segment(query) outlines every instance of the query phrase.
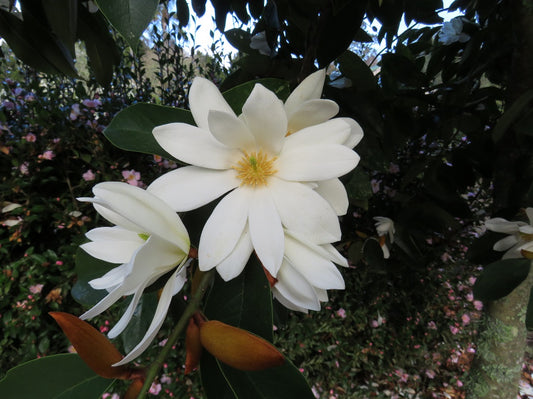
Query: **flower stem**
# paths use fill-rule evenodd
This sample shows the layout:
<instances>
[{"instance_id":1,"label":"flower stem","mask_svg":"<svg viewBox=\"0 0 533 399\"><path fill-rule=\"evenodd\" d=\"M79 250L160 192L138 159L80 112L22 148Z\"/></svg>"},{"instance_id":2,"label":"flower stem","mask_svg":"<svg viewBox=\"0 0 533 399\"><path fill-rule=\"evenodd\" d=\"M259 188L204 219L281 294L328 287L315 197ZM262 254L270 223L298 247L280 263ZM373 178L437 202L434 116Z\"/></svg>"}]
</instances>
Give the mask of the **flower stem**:
<instances>
[{"instance_id":1,"label":"flower stem","mask_svg":"<svg viewBox=\"0 0 533 399\"><path fill-rule=\"evenodd\" d=\"M165 345L155 360L147 370L145 382L137 398L138 399L144 399L151 386L152 382L158 374L168 354L187 325L188 321L197 310L203 297L207 291L208 284L211 282L214 270L205 273L202 278L195 293L188 304L178 322L171 333Z\"/></svg>"}]
</instances>

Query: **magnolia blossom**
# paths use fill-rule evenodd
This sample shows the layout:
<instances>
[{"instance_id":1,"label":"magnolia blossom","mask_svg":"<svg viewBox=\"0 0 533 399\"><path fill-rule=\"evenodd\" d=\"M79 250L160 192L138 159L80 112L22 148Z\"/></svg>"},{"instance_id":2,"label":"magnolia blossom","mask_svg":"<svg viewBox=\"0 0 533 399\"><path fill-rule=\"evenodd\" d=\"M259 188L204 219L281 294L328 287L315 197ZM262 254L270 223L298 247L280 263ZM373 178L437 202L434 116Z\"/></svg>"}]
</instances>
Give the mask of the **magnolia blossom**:
<instances>
[{"instance_id":1,"label":"magnolia blossom","mask_svg":"<svg viewBox=\"0 0 533 399\"><path fill-rule=\"evenodd\" d=\"M335 265L348 266L346 259L330 244L317 245L296 234L286 231L285 238L285 254L279 271L272 287L273 296L287 308L304 312L308 310L320 310L320 303L328 300L327 289L344 289L345 285L341 274Z\"/></svg>"},{"instance_id":2,"label":"magnolia blossom","mask_svg":"<svg viewBox=\"0 0 533 399\"><path fill-rule=\"evenodd\" d=\"M148 190L163 199L176 211L186 211L198 208L227 193L218 204L209 218L202 232L199 245L199 268L204 271L215 268L226 281L240 275L253 249L271 276L276 277L284 259L285 247L284 228L317 245L327 244L340 240L341 232L337 216L346 212L348 205L346 190L338 178L352 170L359 163L359 157L352 149L361 139L363 134L359 125L350 118L330 119L339 111L334 101L319 99L326 74L323 70L313 74L303 81L283 104L273 92L257 83L242 108L242 114L237 116L212 82L202 78L194 79L189 95L190 107L197 127L182 123L172 123L154 128L153 134L160 145L174 157L190 165L167 173L154 181Z\"/></svg>"},{"instance_id":3,"label":"magnolia blossom","mask_svg":"<svg viewBox=\"0 0 533 399\"><path fill-rule=\"evenodd\" d=\"M522 254L521 251L533 252L533 208L530 207L525 210L529 220L529 224L521 221L508 221L502 218L495 218L487 220L485 223L486 228L491 231L509 234L508 236L496 242L492 248L496 251L506 251L502 258L503 259L516 258L521 258Z\"/></svg>"},{"instance_id":4,"label":"magnolia blossom","mask_svg":"<svg viewBox=\"0 0 533 399\"><path fill-rule=\"evenodd\" d=\"M463 43L469 40L470 36L463 32L463 22L462 17L456 17L449 21L443 23L442 29L439 31L438 38L439 41L446 45L449 45L455 42L459 42Z\"/></svg>"},{"instance_id":5,"label":"magnolia blossom","mask_svg":"<svg viewBox=\"0 0 533 399\"><path fill-rule=\"evenodd\" d=\"M373 218L376 220L375 226L377 232L380 239L380 245L382 249L384 254L384 258L387 259L390 257L390 252L388 248L386 239L388 234L389 241L391 245L394 241L394 237L395 231L394 223L392 219L385 217L377 216Z\"/></svg>"},{"instance_id":6,"label":"magnolia blossom","mask_svg":"<svg viewBox=\"0 0 533 399\"><path fill-rule=\"evenodd\" d=\"M77 198L85 202L92 202L97 212L115 226L92 229L85 235L92 241L80 246L91 256L112 263L120 264L101 277L90 281L91 287L95 289L106 289L109 293L98 303L79 318L89 319L103 312L125 295L133 295L131 302L121 318L109 333L110 338L114 338L124 330L131 319L145 288L170 271L176 269L163 288L154 316L146 334L138 345L122 360L117 365L129 362L145 350L158 332L163 322L172 298L182 287L186 279L185 270L185 263L188 257L190 243L188 234L178 215L161 200L145 190L120 182L104 182L93 187L94 198Z\"/></svg>"}]
</instances>

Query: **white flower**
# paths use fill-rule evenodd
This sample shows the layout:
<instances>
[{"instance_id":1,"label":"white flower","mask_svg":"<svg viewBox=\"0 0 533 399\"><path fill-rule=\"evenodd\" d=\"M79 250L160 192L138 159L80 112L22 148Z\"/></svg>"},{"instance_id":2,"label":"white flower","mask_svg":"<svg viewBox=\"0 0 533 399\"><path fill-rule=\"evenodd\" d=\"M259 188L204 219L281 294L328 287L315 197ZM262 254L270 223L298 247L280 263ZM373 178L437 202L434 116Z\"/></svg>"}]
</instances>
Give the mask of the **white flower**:
<instances>
[{"instance_id":1,"label":"white flower","mask_svg":"<svg viewBox=\"0 0 533 399\"><path fill-rule=\"evenodd\" d=\"M492 248L496 251L506 251L502 258L503 259L516 258L522 258L521 250L524 249L530 253L532 244L530 243L533 239L533 208L530 207L525 210L529 220L529 224L521 221L508 221L502 218L495 218L487 220L485 223L486 228L491 231L509 234L508 236L496 242Z\"/></svg>"},{"instance_id":2,"label":"white flower","mask_svg":"<svg viewBox=\"0 0 533 399\"><path fill-rule=\"evenodd\" d=\"M94 198L77 198L81 201L91 202L100 215L116 226L91 229L86 235L92 241L80 246L92 256L107 262L120 264L101 277L88 282L95 289L105 289L109 291L108 295L79 318L89 319L103 312L125 295L133 295L131 302L121 318L109 333L110 338L114 338L124 330L131 319L145 288L172 269L176 269L163 288L154 316L146 334L138 345L122 360L117 365L129 362L145 350L158 332L163 322L172 298L182 287L186 278L185 272L190 243L188 234L178 215L160 199L140 188L121 182L104 182L93 187Z\"/></svg>"},{"instance_id":3,"label":"white flower","mask_svg":"<svg viewBox=\"0 0 533 399\"><path fill-rule=\"evenodd\" d=\"M356 122L348 118L331 119L338 111L338 106L332 101L319 99L325 75L324 71L318 71L303 81L283 104L274 93L257 83L244 105L238 118L215 86L205 79L196 78L191 87L189 98L191 111L198 127L182 123L174 123L156 127L153 133L159 144L176 158L191 165L166 173L151 184L148 190L161 198L177 211L185 211L198 208L227 193L214 210L202 231L199 247L199 268L205 271L214 267L226 281L240 275L253 249L272 276L276 276L283 260L285 242L283 228L306 237L309 241L319 245L339 241L341 233L337 215L346 212L348 205L346 191L338 178L352 170L359 163L359 156L350 149L362 139L362 130Z\"/></svg>"},{"instance_id":4,"label":"white flower","mask_svg":"<svg viewBox=\"0 0 533 399\"><path fill-rule=\"evenodd\" d=\"M394 237L395 231L394 223L392 219L385 217L377 216L372 219L376 220L375 226L379 237L381 238L379 242L384 254L384 258L387 259L390 257L390 252L388 248L386 240L386 236L388 235L389 241L391 245L394 241Z\"/></svg>"},{"instance_id":5,"label":"white flower","mask_svg":"<svg viewBox=\"0 0 533 399\"><path fill-rule=\"evenodd\" d=\"M444 44L449 45L453 43L458 41L463 43L469 40L470 36L462 31L463 29L463 24L462 17L456 17L451 20L443 23L442 29L438 32L438 40Z\"/></svg>"},{"instance_id":6,"label":"white flower","mask_svg":"<svg viewBox=\"0 0 533 399\"><path fill-rule=\"evenodd\" d=\"M316 245L297 235L286 231L285 238L285 252L282 264L272 288L273 296L287 308L304 312L320 309L320 302L328 301L327 289L344 289L345 285L341 274L335 265L348 266L346 259L330 244Z\"/></svg>"}]
</instances>

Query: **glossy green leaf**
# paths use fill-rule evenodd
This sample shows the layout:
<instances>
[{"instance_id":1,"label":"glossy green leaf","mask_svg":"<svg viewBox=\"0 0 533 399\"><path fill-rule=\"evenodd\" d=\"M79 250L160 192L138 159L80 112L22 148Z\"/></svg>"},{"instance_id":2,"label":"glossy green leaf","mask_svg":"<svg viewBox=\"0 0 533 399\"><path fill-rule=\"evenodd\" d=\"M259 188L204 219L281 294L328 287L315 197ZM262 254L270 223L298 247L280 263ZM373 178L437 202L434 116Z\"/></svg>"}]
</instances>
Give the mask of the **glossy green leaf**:
<instances>
[{"instance_id":1,"label":"glossy green leaf","mask_svg":"<svg viewBox=\"0 0 533 399\"><path fill-rule=\"evenodd\" d=\"M517 99L513 102L511 106L507 108L504 114L499 118L493 131L493 138L496 143L501 140L511 125L516 122L520 119L524 110L527 110L528 105L533 101L533 89L531 89L526 91Z\"/></svg>"},{"instance_id":2,"label":"glossy green leaf","mask_svg":"<svg viewBox=\"0 0 533 399\"><path fill-rule=\"evenodd\" d=\"M129 107L119 112L104 131L104 135L117 147L125 150L151 154L155 154L163 156L167 158L172 158L167 152L160 147L152 134L152 130L157 126L174 122L181 122L190 124L194 124L194 120L190 111L171 107L140 103Z\"/></svg>"},{"instance_id":3,"label":"glossy green leaf","mask_svg":"<svg viewBox=\"0 0 533 399\"><path fill-rule=\"evenodd\" d=\"M129 353L143 338L154 316L158 301L158 296L157 292L145 292L142 297L134 312L133 317L127 326L125 330L120 336L122 340L124 353ZM129 301L124 301L123 305L125 310L129 304Z\"/></svg>"},{"instance_id":4,"label":"glossy green leaf","mask_svg":"<svg viewBox=\"0 0 533 399\"><path fill-rule=\"evenodd\" d=\"M250 47L251 36L253 36L248 32L241 29L235 28L227 31L224 34L229 43L238 50L245 53L248 53L252 51Z\"/></svg>"},{"instance_id":5,"label":"glossy green leaf","mask_svg":"<svg viewBox=\"0 0 533 399\"><path fill-rule=\"evenodd\" d=\"M119 265L110 263L94 258L88 254L83 249L78 248L76 255L76 268L77 280L73 287L71 292L74 299L82 305L93 306L107 294L107 290L95 290L89 285L89 281L100 277L112 268L113 268Z\"/></svg>"},{"instance_id":6,"label":"glossy green leaf","mask_svg":"<svg viewBox=\"0 0 533 399\"><path fill-rule=\"evenodd\" d=\"M76 36L78 15L78 6L79 2L76 0L43 0L42 3L47 20L54 33L68 49L73 56L75 52L74 44L76 40Z\"/></svg>"},{"instance_id":7,"label":"glossy green leaf","mask_svg":"<svg viewBox=\"0 0 533 399\"><path fill-rule=\"evenodd\" d=\"M83 362L77 354L60 354L36 359L19 365L8 371L6 376L0 382L0 392L3 398L10 399L97 399L109 388L113 381L98 376Z\"/></svg>"},{"instance_id":8,"label":"glossy green leaf","mask_svg":"<svg viewBox=\"0 0 533 399\"><path fill-rule=\"evenodd\" d=\"M529 301L528 301L526 317L526 327L529 331L533 331L533 287L530 292Z\"/></svg>"},{"instance_id":9,"label":"glossy green leaf","mask_svg":"<svg viewBox=\"0 0 533 399\"><path fill-rule=\"evenodd\" d=\"M139 38L153 18L156 12L159 2L158 0L96 0L97 5L111 24L125 39L135 51L139 42Z\"/></svg>"},{"instance_id":10,"label":"glossy green leaf","mask_svg":"<svg viewBox=\"0 0 533 399\"><path fill-rule=\"evenodd\" d=\"M531 263L528 259L508 259L497 261L486 266L473 287L473 292L476 299L483 301L490 301L499 299L508 295L526 278L529 273L531 267Z\"/></svg>"},{"instance_id":11,"label":"glossy green leaf","mask_svg":"<svg viewBox=\"0 0 533 399\"><path fill-rule=\"evenodd\" d=\"M217 275L214 285L209 294L204 311L208 319L215 320L250 331L272 342L273 338L272 320L272 302L269 284L261 264L253 253L244 270L238 277L226 282Z\"/></svg>"},{"instance_id":12,"label":"glossy green leaf","mask_svg":"<svg viewBox=\"0 0 533 399\"><path fill-rule=\"evenodd\" d=\"M252 332L270 341L273 337L273 317L272 302L269 284L257 256L253 255L240 276L226 283L218 276L206 302L205 313L208 319L220 321ZM304 377L290 361L286 358L284 365L261 371L247 372L237 370L219 362L207 353L204 353L200 367L204 388L209 398L238 398L242 399L255 398L290 399L296 398L309 399L314 397Z\"/></svg>"},{"instance_id":13,"label":"glossy green leaf","mask_svg":"<svg viewBox=\"0 0 533 399\"><path fill-rule=\"evenodd\" d=\"M352 86L359 91L364 91L377 89L377 81L369 66L357 55L350 51L345 51L338 59L340 72L352 81Z\"/></svg>"}]
</instances>

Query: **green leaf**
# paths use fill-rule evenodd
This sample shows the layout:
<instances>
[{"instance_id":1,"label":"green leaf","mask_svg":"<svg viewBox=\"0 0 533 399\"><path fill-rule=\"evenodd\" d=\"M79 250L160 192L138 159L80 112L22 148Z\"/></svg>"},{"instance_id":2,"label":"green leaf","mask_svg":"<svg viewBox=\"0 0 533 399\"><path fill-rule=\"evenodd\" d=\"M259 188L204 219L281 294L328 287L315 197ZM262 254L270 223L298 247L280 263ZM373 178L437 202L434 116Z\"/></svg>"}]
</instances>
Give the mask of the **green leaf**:
<instances>
[{"instance_id":1,"label":"green leaf","mask_svg":"<svg viewBox=\"0 0 533 399\"><path fill-rule=\"evenodd\" d=\"M97 399L109 388L113 381L98 376L83 362L77 354L60 354L36 359L19 365L9 370L4 378L0 382L0 391L3 398L24 399Z\"/></svg>"},{"instance_id":2,"label":"green leaf","mask_svg":"<svg viewBox=\"0 0 533 399\"><path fill-rule=\"evenodd\" d=\"M378 241L373 238L369 238L371 239L366 240L363 246L363 256L368 265L372 267L376 271L380 271L384 270L385 264L384 254L382 249Z\"/></svg>"},{"instance_id":3,"label":"green leaf","mask_svg":"<svg viewBox=\"0 0 533 399\"><path fill-rule=\"evenodd\" d=\"M128 324L125 330L121 335L124 352L129 353L143 338L154 316L158 301L158 296L157 292L145 292L142 297L134 312L132 320ZM124 304L124 311L129 304L130 303L126 301Z\"/></svg>"},{"instance_id":4,"label":"green leaf","mask_svg":"<svg viewBox=\"0 0 533 399\"><path fill-rule=\"evenodd\" d=\"M190 111L171 107L140 103L129 107L119 112L104 131L104 135L117 147L125 150L151 154L156 154L168 158L173 157L159 146L152 133L153 128L160 125L175 122L181 122L190 124L194 124L194 120Z\"/></svg>"},{"instance_id":5,"label":"green leaf","mask_svg":"<svg viewBox=\"0 0 533 399\"><path fill-rule=\"evenodd\" d=\"M217 320L252 332L272 342L273 338L273 329L272 302L269 284L261 264L255 255L252 255L244 270L238 277L226 282L217 275L214 285L209 294L204 311L208 319Z\"/></svg>"},{"instance_id":6,"label":"green leaf","mask_svg":"<svg viewBox=\"0 0 533 399\"><path fill-rule=\"evenodd\" d=\"M42 3L47 20L53 32L73 55L75 54L75 49L74 44L76 40L78 0L43 0Z\"/></svg>"},{"instance_id":7,"label":"green leaf","mask_svg":"<svg viewBox=\"0 0 533 399\"><path fill-rule=\"evenodd\" d=\"M526 319L526 326L527 330L532 331L533 331L533 289L532 287L530 294L527 308Z\"/></svg>"},{"instance_id":8,"label":"green leaf","mask_svg":"<svg viewBox=\"0 0 533 399\"><path fill-rule=\"evenodd\" d=\"M159 2L158 0L96 0L97 5L111 24L126 40L133 50L136 50L139 42L139 38L153 18L156 12Z\"/></svg>"},{"instance_id":9,"label":"green leaf","mask_svg":"<svg viewBox=\"0 0 533 399\"><path fill-rule=\"evenodd\" d=\"M240 276L226 283L218 276L208 297L205 309L205 314L209 319L216 320L250 331L270 341L273 339L273 315L271 294L268 281L264 273L262 266L256 256L253 254ZM236 370L220 362L207 353L203 354L201 365L201 372L204 388L209 398L268 398L277 399L310 398L314 397L304 377L292 363L286 359L285 365L261 371L247 372Z\"/></svg>"},{"instance_id":10,"label":"green leaf","mask_svg":"<svg viewBox=\"0 0 533 399\"><path fill-rule=\"evenodd\" d=\"M507 108L504 114L499 118L493 131L493 138L494 142L498 142L502 139L504 135L511 125L520 119L522 111L527 109L528 104L533 100L533 88L525 92L517 99L513 102L511 106Z\"/></svg>"},{"instance_id":11,"label":"green leaf","mask_svg":"<svg viewBox=\"0 0 533 399\"><path fill-rule=\"evenodd\" d=\"M105 296L107 295L107 290L95 290L89 285L89 281L100 277L110 270L118 265L102 261L91 256L79 247L76 254L76 266L75 270L77 275L77 280L72 289L71 293L75 300L82 305L93 306Z\"/></svg>"},{"instance_id":12,"label":"green leaf","mask_svg":"<svg viewBox=\"0 0 533 399\"><path fill-rule=\"evenodd\" d=\"M366 202L367 200L373 196L369 175L360 169L356 169L351 175L350 179L346 185L348 196L351 201L362 201Z\"/></svg>"},{"instance_id":13,"label":"green leaf","mask_svg":"<svg viewBox=\"0 0 533 399\"><path fill-rule=\"evenodd\" d=\"M353 87L360 91L365 91L377 89L377 83L376 78L370 69L370 67L357 55L350 51L346 51L338 58L339 68L343 75L350 79L352 81Z\"/></svg>"},{"instance_id":14,"label":"green leaf","mask_svg":"<svg viewBox=\"0 0 533 399\"><path fill-rule=\"evenodd\" d=\"M531 266L530 260L524 259L505 259L487 265L473 287L473 292L476 299L483 301L490 301L499 299L508 295L526 278L529 273Z\"/></svg>"},{"instance_id":15,"label":"green leaf","mask_svg":"<svg viewBox=\"0 0 533 399\"><path fill-rule=\"evenodd\" d=\"M272 91L283 101L286 100L290 93L288 82L279 79L271 78L266 78L245 83L235 87L223 93L224 97L235 113L240 114L242 110L242 107L256 84L260 84Z\"/></svg>"},{"instance_id":16,"label":"green leaf","mask_svg":"<svg viewBox=\"0 0 533 399\"><path fill-rule=\"evenodd\" d=\"M252 51L250 47L250 43L252 35L248 32L238 28L234 28L224 32L224 34L229 43L238 50L244 53L248 53Z\"/></svg>"}]
</instances>

